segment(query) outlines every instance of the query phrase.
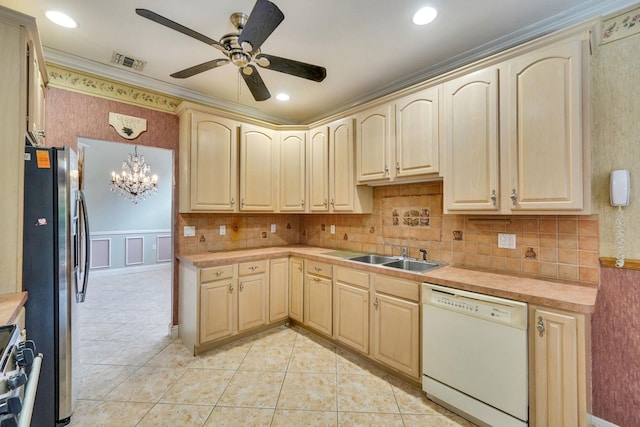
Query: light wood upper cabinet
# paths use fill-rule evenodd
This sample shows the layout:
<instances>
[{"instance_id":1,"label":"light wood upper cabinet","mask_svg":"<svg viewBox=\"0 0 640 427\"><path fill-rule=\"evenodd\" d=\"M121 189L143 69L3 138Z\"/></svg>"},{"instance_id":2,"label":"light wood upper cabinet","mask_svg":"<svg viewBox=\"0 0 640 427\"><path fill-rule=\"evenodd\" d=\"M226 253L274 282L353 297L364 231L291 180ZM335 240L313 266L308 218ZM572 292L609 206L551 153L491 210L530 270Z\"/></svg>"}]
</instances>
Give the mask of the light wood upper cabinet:
<instances>
[{"instance_id":1,"label":"light wood upper cabinet","mask_svg":"<svg viewBox=\"0 0 640 427\"><path fill-rule=\"evenodd\" d=\"M367 182L392 178L390 170L392 166L391 148L394 143L393 114L393 108L391 104L386 104L364 111L356 116L356 143L357 151L356 166L358 182Z\"/></svg>"},{"instance_id":2,"label":"light wood upper cabinet","mask_svg":"<svg viewBox=\"0 0 640 427\"><path fill-rule=\"evenodd\" d=\"M278 143L275 131L257 126L243 124L241 129L240 152L240 211L275 211L277 203L277 173L279 164L278 151Z\"/></svg>"},{"instance_id":3,"label":"light wood upper cabinet","mask_svg":"<svg viewBox=\"0 0 640 427\"><path fill-rule=\"evenodd\" d=\"M329 128L329 174L330 212L351 213L372 213L373 205L372 189L369 187L356 185L355 172L355 148L353 130L353 118L349 118L330 123Z\"/></svg>"},{"instance_id":4,"label":"light wood upper cabinet","mask_svg":"<svg viewBox=\"0 0 640 427\"><path fill-rule=\"evenodd\" d=\"M498 115L499 73L497 67L490 67L453 80L445 83L444 92L446 163L446 170L444 178L444 204L447 211L467 210L497 212L499 208L497 199L499 191L499 152Z\"/></svg>"},{"instance_id":5,"label":"light wood upper cabinet","mask_svg":"<svg viewBox=\"0 0 640 427\"><path fill-rule=\"evenodd\" d=\"M439 165L439 110L440 86L420 91L416 93L402 97L395 102L395 178L411 178L423 175L437 174L440 170Z\"/></svg>"},{"instance_id":6,"label":"light wood upper cabinet","mask_svg":"<svg viewBox=\"0 0 640 427\"><path fill-rule=\"evenodd\" d=\"M589 214L591 207L588 116L588 64L585 60L587 43L584 34L516 56L501 63L469 74L445 83L445 144L444 203L445 213L556 214Z\"/></svg>"},{"instance_id":7,"label":"light wood upper cabinet","mask_svg":"<svg viewBox=\"0 0 640 427\"><path fill-rule=\"evenodd\" d=\"M310 130L308 168L309 208L310 212L329 212L329 126L322 126Z\"/></svg>"},{"instance_id":8,"label":"light wood upper cabinet","mask_svg":"<svg viewBox=\"0 0 640 427\"><path fill-rule=\"evenodd\" d=\"M279 212L304 212L306 204L306 144L307 132L303 131L279 131L280 143L280 163L279 186Z\"/></svg>"},{"instance_id":9,"label":"light wood upper cabinet","mask_svg":"<svg viewBox=\"0 0 640 427\"><path fill-rule=\"evenodd\" d=\"M584 149L588 150L588 133L583 131L583 102L588 100L583 98L583 88L588 91L588 81L583 75L586 71L583 67L583 51L586 47L586 42L580 39L572 39L515 58L508 63L507 88L508 100L503 111L503 117L508 133L505 137L507 149L503 201L512 212L579 210L590 209L589 180L584 175ZM505 196L515 197L505 202Z\"/></svg>"},{"instance_id":10,"label":"light wood upper cabinet","mask_svg":"<svg viewBox=\"0 0 640 427\"><path fill-rule=\"evenodd\" d=\"M542 426L587 426L588 398L587 392L586 333L586 324L584 315L565 312L530 306L530 340L532 347L530 358L532 384L531 385L531 411L530 419L531 425Z\"/></svg>"},{"instance_id":11,"label":"light wood upper cabinet","mask_svg":"<svg viewBox=\"0 0 640 427\"><path fill-rule=\"evenodd\" d=\"M180 212L219 211L237 211L238 187L238 123L232 120L222 118L196 111L185 109L180 114L180 195L179 204Z\"/></svg>"},{"instance_id":12,"label":"light wood upper cabinet","mask_svg":"<svg viewBox=\"0 0 640 427\"><path fill-rule=\"evenodd\" d=\"M358 183L377 182L388 182L410 178L436 176L439 171L439 109L440 87L436 86L408 95L383 105L377 106L360 113L356 116L357 178Z\"/></svg>"}]
</instances>

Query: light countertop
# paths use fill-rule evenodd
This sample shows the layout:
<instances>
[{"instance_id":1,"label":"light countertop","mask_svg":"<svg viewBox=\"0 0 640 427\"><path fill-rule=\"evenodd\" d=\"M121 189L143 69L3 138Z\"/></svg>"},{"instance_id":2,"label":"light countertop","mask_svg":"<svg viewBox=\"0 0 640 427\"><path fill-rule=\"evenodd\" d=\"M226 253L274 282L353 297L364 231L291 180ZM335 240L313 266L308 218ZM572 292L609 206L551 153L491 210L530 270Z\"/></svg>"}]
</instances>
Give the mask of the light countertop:
<instances>
[{"instance_id":1,"label":"light countertop","mask_svg":"<svg viewBox=\"0 0 640 427\"><path fill-rule=\"evenodd\" d=\"M2 325L15 323L18 319L19 314L27 299L27 292L19 292L19 293L0 295L0 321Z\"/></svg>"},{"instance_id":2,"label":"light countertop","mask_svg":"<svg viewBox=\"0 0 640 427\"><path fill-rule=\"evenodd\" d=\"M489 295L516 300L547 307L582 313L592 313L595 307L597 287L593 285L583 285L579 283L547 280L541 278L507 274L449 265L423 273L418 273L351 261L346 257L358 255L358 253L333 249L305 246L280 246L239 250L202 253L191 255L178 255L179 262L201 268L266 259L291 256L299 256L309 259L326 262L375 273L390 275L420 282L426 282Z\"/></svg>"}]
</instances>

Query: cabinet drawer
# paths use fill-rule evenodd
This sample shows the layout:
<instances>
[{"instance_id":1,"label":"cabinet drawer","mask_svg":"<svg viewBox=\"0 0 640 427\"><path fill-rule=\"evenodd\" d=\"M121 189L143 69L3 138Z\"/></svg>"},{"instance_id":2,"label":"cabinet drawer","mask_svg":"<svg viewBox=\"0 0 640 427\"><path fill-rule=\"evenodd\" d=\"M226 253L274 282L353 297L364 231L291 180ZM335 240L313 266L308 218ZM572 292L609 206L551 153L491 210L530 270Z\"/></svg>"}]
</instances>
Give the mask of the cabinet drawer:
<instances>
[{"instance_id":1,"label":"cabinet drawer","mask_svg":"<svg viewBox=\"0 0 640 427\"><path fill-rule=\"evenodd\" d=\"M376 292L378 292L414 301L419 301L420 284L417 282L386 276L376 275L374 285Z\"/></svg>"},{"instance_id":2,"label":"cabinet drawer","mask_svg":"<svg viewBox=\"0 0 640 427\"><path fill-rule=\"evenodd\" d=\"M216 280L225 279L233 277L233 265L225 265L223 266L219 266L206 268L202 268L200 272L200 283L204 283Z\"/></svg>"},{"instance_id":3,"label":"cabinet drawer","mask_svg":"<svg viewBox=\"0 0 640 427\"><path fill-rule=\"evenodd\" d=\"M242 263L239 264L239 276L244 276L254 274L262 273L266 272L267 266L267 260L260 260L258 261L254 261Z\"/></svg>"},{"instance_id":4,"label":"cabinet drawer","mask_svg":"<svg viewBox=\"0 0 640 427\"><path fill-rule=\"evenodd\" d=\"M369 288L369 274L365 272L348 268L338 266L336 269L336 279L337 281L364 288L367 289Z\"/></svg>"},{"instance_id":5,"label":"cabinet drawer","mask_svg":"<svg viewBox=\"0 0 640 427\"><path fill-rule=\"evenodd\" d=\"M327 263L309 260L305 260L305 269L306 273L312 274L329 278L332 278L332 265Z\"/></svg>"}]
</instances>

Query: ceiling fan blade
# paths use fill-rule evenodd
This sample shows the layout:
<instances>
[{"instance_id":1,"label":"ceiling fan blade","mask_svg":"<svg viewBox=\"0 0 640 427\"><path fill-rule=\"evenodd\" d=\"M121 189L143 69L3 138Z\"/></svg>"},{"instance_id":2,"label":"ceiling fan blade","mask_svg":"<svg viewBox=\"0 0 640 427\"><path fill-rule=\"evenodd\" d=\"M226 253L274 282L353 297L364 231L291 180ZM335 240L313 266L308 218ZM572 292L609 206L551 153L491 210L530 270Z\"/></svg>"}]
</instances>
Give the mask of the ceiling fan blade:
<instances>
[{"instance_id":1,"label":"ceiling fan blade","mask_svg":"<svg viewBox=\"0 0 640 427\"><path fill-rule=\"evenodd\" d=\"M179 78L181 79L190 77L203 72L226 64L231 61L227 59L216 59L211 61L210 61L190 67L172 74L170 76L175 78Z\"/></svg>"},{"instance_id":2,"label":"ceiling fan blade","mask_svg":"<svg viewBox=\"0 0 640 427\"><path fill-rule=\"evenodd\" d=\"M248 65L245 67L240 69L240 73L256 101L263 101L269 99L271 95L270 94L267 88L257 70L253 65Z\"/></svg>"},{"instance_id":3,"label":"ceiling fan blade","mask_svg":"<svg viewBox=\"0 0 640 427\"><path fill-rule=\"evenodd\" d=\"M135 10L138 15L188 36L214 47L226 53L226 48L217 41L169 19L147 9L138 8Z\"/></svg>"},{"instance_id":4,"label":"ceiling fan blade","mask_svg":"<svg viewBox=\"0 0 640 427\"><path fill-rule=\"evenodd\" d=\"M326 69L323 67L288 59L266 54L260 54L255 57L257 63L264 68L319 82L323 81L326 76Z\"/></svg>"},{"instance_id":5,"label":"ceiling fan blade","mask_svg":"<svg viewBox=\"0 0 640 427\"><path fill-rule=\"evenodd\" d=\"M257 51L266 39L284 19L284 15L276 5L267 0L258 0L250 14L247 22L241 32L239 38L239 43L248 51Z\"/></svg>"}]
</instances>

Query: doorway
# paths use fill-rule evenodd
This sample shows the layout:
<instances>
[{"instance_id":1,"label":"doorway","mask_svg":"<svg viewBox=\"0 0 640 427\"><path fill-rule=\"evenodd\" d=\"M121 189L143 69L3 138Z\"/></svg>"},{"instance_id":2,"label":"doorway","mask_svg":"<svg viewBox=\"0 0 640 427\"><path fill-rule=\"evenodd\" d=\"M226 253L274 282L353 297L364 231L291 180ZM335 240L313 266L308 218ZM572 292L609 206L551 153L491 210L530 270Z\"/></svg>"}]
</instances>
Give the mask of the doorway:
<instances>
[{"instance_id":1,"label":"doorway","mask_svg":"<svg viewBox=\"0 0 640 427\"><path fill-rule=\"evenodd\" d=\"M168 285L156 288L167 295L157 296L170 302L162 309L163 313L147 313L147 320L143 309L134 316L139 323L152 319L157 322L159 318L165 319L164 332L169 335L172 322L172 296L173 222L172 217L173 195L173 172L174 158L173 151L168 149L84 138L78 138L78 149L82 163L81 176L81 185L84 192L89 216L90 244L90 264L87 300L91 300L91 294L109 299L109 290L115 287L103 285L112 282L128 283L131 292L142 291L141 287L156 286L158 279ZM122 174L123 164L137 151L151 169L146 175L158 175L157 193L133 202L111 186L112 173ZM133 275L144 279L133 282L126 279Z\"/></svg>"}]
</instances>

